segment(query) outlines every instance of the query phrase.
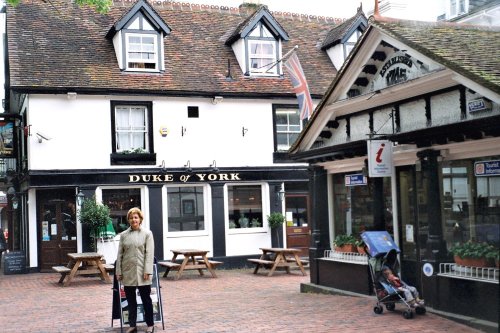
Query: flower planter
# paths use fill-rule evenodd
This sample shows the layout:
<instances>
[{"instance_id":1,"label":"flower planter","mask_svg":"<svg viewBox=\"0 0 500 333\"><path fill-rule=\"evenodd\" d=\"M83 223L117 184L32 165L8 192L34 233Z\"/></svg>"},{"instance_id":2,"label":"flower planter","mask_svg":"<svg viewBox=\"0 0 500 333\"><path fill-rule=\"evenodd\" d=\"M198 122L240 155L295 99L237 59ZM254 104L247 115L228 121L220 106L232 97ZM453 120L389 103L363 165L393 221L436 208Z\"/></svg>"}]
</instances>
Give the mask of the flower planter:
<instances>
[{"instance_id":1,"label":"flower planter","mask_svg":"<svg viewBox=\"0 0 500 333\"><path fill-rule=\"evenodd\" d=\"M455 263L459 265L473 267L491 267L490 263L489 263L488 259L484 258L462 258L458 256L455 255L454 258Z\"/></svg>"},{"instance_id":2,"label":"flower planter","mask_svg":"<svg viewBox=\"0 0 500 333\"><path fill-rule=\"evenodd\" d=\"M340 252L356 253L357 251L357 249L355 245L353 244L347 244L340 247L335 246L335 251Z\"/></svg>"},{"instance_id":3,"label":"flower planter","mask_svg":"<svg viewBox=\"0 0 500 333\"><path fill-rule=\"evenodd\" d=\"M359 246L358 245L357 250L358 253L366 255L367 254L364 247L363 246Z\"/></svg>"}]
</instances>

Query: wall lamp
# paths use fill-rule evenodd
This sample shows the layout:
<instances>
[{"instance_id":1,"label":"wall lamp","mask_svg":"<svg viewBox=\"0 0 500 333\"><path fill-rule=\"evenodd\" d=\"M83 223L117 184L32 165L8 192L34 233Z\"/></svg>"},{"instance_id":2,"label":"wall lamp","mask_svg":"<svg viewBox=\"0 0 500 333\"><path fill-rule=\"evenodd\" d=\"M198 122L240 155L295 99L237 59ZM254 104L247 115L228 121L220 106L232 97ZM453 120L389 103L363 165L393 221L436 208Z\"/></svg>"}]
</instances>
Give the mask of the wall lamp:
<instances>
[{"instance_id":1,"label":"wall lamp","mask_svg":"<svg viewBox=\"0 0 500 333\"><path fill-rule=\"evenodd\" d=\"M41 132L36 132L36 135L38 139L39 144L40 142L41 144L43 140L47 140L45 141L52 140L50 139L52 138L47 135Z\"/></svg>"},{"instance_id":2,"label":"wall lamp","mask_svg":"<svg viewBox=\"0 0 500 333\"><path fill-rule=\"evenodd\" d=\"M278 204L278 202L282 202L283 201L285 196L285 192L282 187L281 185L276 185L275 188L276 199L276 204Z\"/></svg>"},{"instance_id":3,"label":"wall lamp","mask_svg":"<svg viewBox=\"0 0 500 333\"><path fill-rule=\"evenodd\" d=\"M84 193L79 189L77 189L76 200L78 206L81 207L83 205L85 197Z\"/></svg>"},{"instance_id":4,"label":"wall lamp","mask_svg":"<svg viewBox=\"0 0 500 333\"><path fill-rule=\"evenodd\" d=\"M192 170L190 164L190 160L188 160L186 164L184 165L184 169L185 168L187 172L192 172Z\"/></svg>"},{"instance_id":5,"label":"wall lamp","mask_svg":"<svg viewBox=\"0 0 500 333\"><path fill-rule=\"evenodd\" d=\"M212 104L215 105L216 105L222 102L223 101L223 97L221 96L214 96L212 100Z\"/></svg>"},{"instance_id":6,"label":"wall lamp","mask_svg":"<svg viewBox=\"0 0 500 333\"><path fill-rule=\"evenodd\" d=\"M9 187L7 191L7 195L12 196L11 200L12 206L12 208L16 210L17 209L19 204L19 200L16 195L17 192L16 191L14 187Z\"/></svg>"},{"instance_id":7,"label":"wall lamp","mask_svg":"<svg viewBox=\"0 0 500 333\"><path fill-rule=\"evenodd\" d=\"M211 164L208 166L212 168L212 171L216 172L220 171L219 170L216 165L216 160L213 160L212 164Z\"/></svg>"},{"instance_id":8,"label":"wall lamp","mask_svg":"<svg viewBox=\"0 0 500 333\"><path fill-rule=\"evenodd\" d=\"M248 128L245 128L243 125L242 130L242 136L244 137L247 132L248 132Z\"/></svg>"},{"instance_id":9,"label":"wall lamp","mask_svg":"<svg viewBox=\"0 0 500 333\"><path fill-rule=\"evenodd\" d=\"M161 164L158 166L160 167L162 172L165 173L166 171L165 160L162 160Z\"/></svg>"}]
</instances>

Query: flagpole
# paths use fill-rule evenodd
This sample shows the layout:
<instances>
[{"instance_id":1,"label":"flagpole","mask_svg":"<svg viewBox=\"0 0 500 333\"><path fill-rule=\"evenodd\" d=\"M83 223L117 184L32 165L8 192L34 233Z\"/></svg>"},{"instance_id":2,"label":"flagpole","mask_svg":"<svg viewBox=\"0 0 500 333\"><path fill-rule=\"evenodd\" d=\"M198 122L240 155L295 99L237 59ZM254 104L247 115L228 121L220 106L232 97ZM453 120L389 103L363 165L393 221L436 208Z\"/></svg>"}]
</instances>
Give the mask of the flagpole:
<instances>
[{"instance_id":1,"label":"flagpole","mask_svg":"<svg viewBox=\"0 0 500 333\"><path fill-rule=\"evenodd\" d=\"M278 60L270 67L265 71L268 72L270 70L285 59L286 58L292 54L292 52L293 52L298 49L298 45L296 45L284 55Z\"/></svg>"}]
</instances>

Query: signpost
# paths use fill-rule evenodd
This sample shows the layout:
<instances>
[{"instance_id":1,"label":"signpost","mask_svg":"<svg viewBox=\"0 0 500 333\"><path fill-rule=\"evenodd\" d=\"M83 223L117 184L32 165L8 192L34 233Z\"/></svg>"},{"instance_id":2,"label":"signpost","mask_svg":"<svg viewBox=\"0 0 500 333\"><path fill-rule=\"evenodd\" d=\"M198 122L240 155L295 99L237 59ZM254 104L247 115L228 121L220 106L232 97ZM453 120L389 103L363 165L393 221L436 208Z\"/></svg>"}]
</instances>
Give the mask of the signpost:
<instances>
[{"instance_id":1,"label":"signpost","mask_svg":"<svg viewBox=\"0 0 500 333\"><path fill-rule=\"evenodd\" d=\"M129 323L128 318L128 305L123 286L117 279L114 273L113 294L113 305L111 326L113 326L113 319L120 319L120 326L123 330L123 325ZM156 262L153 266L153 270L151 290L151 297L153 305L153 314L154 322L161 322L164 330L163 314L160 287ZM137 289L137 323L145 322L144 311L141 299Z\"/></svg>"}]
</instances>

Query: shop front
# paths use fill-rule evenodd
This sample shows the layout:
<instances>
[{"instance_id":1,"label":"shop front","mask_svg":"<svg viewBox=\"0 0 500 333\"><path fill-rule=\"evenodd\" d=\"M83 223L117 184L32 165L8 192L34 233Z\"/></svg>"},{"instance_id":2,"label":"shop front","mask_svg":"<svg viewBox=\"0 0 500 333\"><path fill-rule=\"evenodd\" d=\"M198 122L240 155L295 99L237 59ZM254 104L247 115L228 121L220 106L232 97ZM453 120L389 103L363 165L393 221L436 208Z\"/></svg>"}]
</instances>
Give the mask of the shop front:
<instances>
[{"instance_id":1,"label":"shop front","mask_svg":"<svg viewBox=\"0 0 500 333\"><path fill-rule=\"evenodd\" d=\"M451 56L443 60L430 36L444 43L446 38L459 38L442 30L439 24L413 25L403 21L396 22L370 18L370 26L316 110L308 126L291 149L293 159L310 162L310 177L312 216L311 222L312 240L310 249L311 281L305 288L329 287L337 291L374 295L365 255L358 253L340 253L333 245L338 235L351 235L358 240L363 231L383 230L390 233L401 250L399 257L402 279L418 288L429 309L484 320L487 326L498 328L498 257L500 226L499 204L500 184L500 131L500 90L498 84L489 82L472 70L461 67L461 60ZM456 263L454 257L458 245L462 247L470 244L488 247L486 267ZM471 59L479 69L481 56L471 51L455 50L457 55ZM489 38L497 38L495 34L478 37L485 49ZM455 27L471 32L464 26Z\"/></svg>"},{"instance_id":2,"label":"shop front","mask_svg":"<svg viewBox=\"0 0 500 333\"><path fill-rule=\"evenodd\" d=\"M67 253L93 250L89 230L79 222L77 193L107 205L110 209L113 232L107 237L99 239L98 250L106 248L116 256L119 234L129 226L125 216L130 208L139 206L145 213L144 225L153 231L155 238L155 256L161 260L170 258L172 248L202 248L210 251L210 256L224 261L227 266L243 266L247 258L259 253L259 247L268 247L286 244L284 229L279 232L280 239L272 239L266 216L275 211L283 212L285 204L284 197L302 197L307 191L307 171L303 169L273 168L252 168L235 170L171 170L135 170L72 172L32 172L29 192L36 203L29 214L36 223L30 229L30 267L46 271L67 261ZM293 207L305 212L300 203ZM113 261L113 254L104 256Z\"/></svg>"}]
</instances>

